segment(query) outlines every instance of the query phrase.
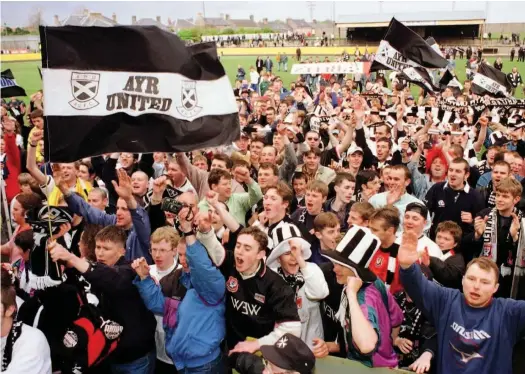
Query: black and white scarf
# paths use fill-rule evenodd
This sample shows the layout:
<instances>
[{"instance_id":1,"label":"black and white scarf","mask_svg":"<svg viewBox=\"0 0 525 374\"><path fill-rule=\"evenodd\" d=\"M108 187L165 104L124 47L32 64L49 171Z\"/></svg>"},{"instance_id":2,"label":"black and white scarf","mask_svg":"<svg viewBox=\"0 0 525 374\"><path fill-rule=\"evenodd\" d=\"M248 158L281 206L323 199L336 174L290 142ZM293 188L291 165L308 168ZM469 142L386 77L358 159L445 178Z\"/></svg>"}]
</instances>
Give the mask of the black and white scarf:
<instances>
[{"instance_id":1,"label":"black and white scarf","mask_svg":"<svg viewBox=\"0 0 525 374\"><path fill-rule=\"evenodd\" d=\"M3 372L7 370L7 368L11 362L12 358L13 349L14 345L18 339L21 335L22 331L22 321L14 321L9 334L7 337L6 344L3 350L2 355L2 362L1 371Z\"/></svg>"},{"instance_id":2,"label":"black and white scarf","mask_svg":"<svg viewBox=\"0 0 525 374\"><path fill-rule=\"evenodd\" d=\"M483 160L479 162L477 167L480 174L480 176L486 173L491 171L491 169L487 162L487 160Z\"/></svg>"},{"instance_id":3,"label":"black and white scarf","mask_svg":"<svg viewBox=\"0 0 525 374\"><path fill-rule=\"evenodd\" d=\"M284 279L287 284L291 286L294 291L295 295L297 295L298 290L304 285L305 281L303 276L300 270L295 274L286 274L280 265L277 270L279 275Z\"/></svg>"},{"instance_id":4,"label":"black and white scarf","mask_svg":"<svg viewBox=\"0 0 525 374\"><path fill-rule=\"evenodd\" d=\"M495 198L496 198L496 194L494 189L492 181L490 181L487 187L488 196L487 199L486 206L490 208L494 208L496 203Z\"/></svg>"},{"instance_id":5,"label":"black and white scarf","mask_svg":"<svg viewBox=\"0 0 525 374\"><path fill-rule=\"evenodd\" d=\"M491 258L495 263L497 260L497 246L498 242L497 223L497 209L493 208L489 214L484 233L483 238L484 243L483 245L482 256ZM523 217L523 213L518 208L514 207L513 211L518 217L520 224ZM521 234L521 223L517 233L519 238ZM507 232L507 241L510 236L510 232Z\"/></svg>"}]
</instances>

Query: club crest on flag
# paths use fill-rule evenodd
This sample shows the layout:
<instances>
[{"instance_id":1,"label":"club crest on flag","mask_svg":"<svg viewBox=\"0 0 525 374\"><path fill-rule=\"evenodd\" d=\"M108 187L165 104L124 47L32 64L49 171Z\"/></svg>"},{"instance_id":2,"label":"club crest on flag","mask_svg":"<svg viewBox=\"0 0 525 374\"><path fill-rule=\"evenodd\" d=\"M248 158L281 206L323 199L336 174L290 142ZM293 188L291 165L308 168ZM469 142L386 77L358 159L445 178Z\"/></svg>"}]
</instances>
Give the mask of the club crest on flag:
<instances>
[{"instance_id":1,"label":"club crest on flag","mask_svg":"<svg viewBox=\"0 0 525 374\"><path fill-rule=\"evenodd\" d=\"M69 104L74 108L78 110L85 110L93 108L100 104L95 99L98 93L100 74L96 73L88 73L72 72L71 81L71 87L74 100L70 101Z\"/></svg>"},{"instance_id":2,"label":"club crest on flag","mask_svg":"<svg viewBox=\"0 0 525 374\"><path fill-rule=\"evenodd\" d=\"M180 114L186 117L192 117L196 115L201 111L202 107L197 106L198 102L196 86L196 81L182 81L181 86L181 106L176 107Z\"/></svg>"}]
</instances>

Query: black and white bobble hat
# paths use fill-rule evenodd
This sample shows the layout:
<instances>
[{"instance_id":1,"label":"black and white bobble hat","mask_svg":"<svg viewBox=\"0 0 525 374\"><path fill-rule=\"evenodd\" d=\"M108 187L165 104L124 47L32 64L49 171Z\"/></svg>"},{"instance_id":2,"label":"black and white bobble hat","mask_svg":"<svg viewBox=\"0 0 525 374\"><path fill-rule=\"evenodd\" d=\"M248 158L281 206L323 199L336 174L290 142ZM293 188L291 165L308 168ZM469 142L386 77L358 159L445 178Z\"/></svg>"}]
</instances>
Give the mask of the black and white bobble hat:
<instances>
[{"instance_id":1,"label":"black and white bobble hat","mask_svg":"<svg viewBox=\"0 0 525 374\"><path fill-rule=\"evenodd\" d=\"M272 231L272 236L273 248L267 259L266 264L269 268L274 268L278 266L278 260L280 256L290 251L289 241L293 239L301 243L302 253L305 260L311 257L311 244L303 238L302 238L300 230L293 224L283 222Z\"/></svg>"},{"instance_id":2,"label":"black and white bobble hat","mask_svg":"<svg viewBox=\"0 0 525 374\"><path fill-rule=\"evenodd\" d=\"M372 282L376 280L376 276L368 267L375 252L379 249L380 241L368 228L360 227L355 225L350 227L344 237L334 251L321 251L321 255L331 261L340 265L351 269L363 282Z\"/></svg>"}]
</instances>

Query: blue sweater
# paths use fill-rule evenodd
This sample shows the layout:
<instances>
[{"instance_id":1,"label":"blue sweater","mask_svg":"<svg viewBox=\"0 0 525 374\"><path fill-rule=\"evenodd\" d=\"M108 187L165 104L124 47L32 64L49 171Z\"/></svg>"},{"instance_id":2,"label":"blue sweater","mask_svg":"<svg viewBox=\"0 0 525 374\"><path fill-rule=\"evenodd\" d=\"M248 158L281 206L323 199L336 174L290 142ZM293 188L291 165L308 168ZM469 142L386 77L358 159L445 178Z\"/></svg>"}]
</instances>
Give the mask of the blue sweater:
<instances>
[{"instance_id":1,"label":"blue sweater","mask_svg":"<svg viewBox=\"0 0 525 374\"><path fill-rule=\"evenodd\" d=\"M152 264L153 260L149 251L151 229L148 214L142 207L138 206L137 209L129 209L132 220L132 227L129 233L126 243L126 248L125 259L131 262L136 259L143 257L147 260L148 264ZM69 208L72 212L83 217L87 223L98 224L104 226L116 225L116 215L112 214L108 214L98 209L91 207L86 201L76 194L72 194L65 198Z\"/></svg>"},{"instance_id":2,"label":"blue sweater","mask_svg":"<svg viewBox=\"0 0 525 374\"><path fill-rule=\"evenodd\" d=\"M134 282L147 308L155 314L165 315L171 313L176 313L177 319L175 326L163 325L166 332L166 352L173 361L178 371L184 368L195 368L206 364L217 358L221 351L220 345L225 336L225 280L219 269L213 265L204 247L198 241L187 247L186 257L190 268L190 273L184 273L180 280L187 290L185 295L176 310L168 304L169 299L164 297L160 287L149 277L143 280L136 278Z\"/></svg>"},{"instance_id":3,"label":"blue sweater","mask_svg":"<svg viewBox=\"0 0 525 374\"><path fill-rule=\"evenodd\" d=\"M482 308L473 308L468 306L460 290L441 287L425 278L417 264L405 269L400 269L400 279L407 293L433 324L438 332L438 343L437 374L512 374L512 354L514 345L525 333L525 301L518 301L510 299L494 298L489 306Z\"/></svg>"}]
</instances>

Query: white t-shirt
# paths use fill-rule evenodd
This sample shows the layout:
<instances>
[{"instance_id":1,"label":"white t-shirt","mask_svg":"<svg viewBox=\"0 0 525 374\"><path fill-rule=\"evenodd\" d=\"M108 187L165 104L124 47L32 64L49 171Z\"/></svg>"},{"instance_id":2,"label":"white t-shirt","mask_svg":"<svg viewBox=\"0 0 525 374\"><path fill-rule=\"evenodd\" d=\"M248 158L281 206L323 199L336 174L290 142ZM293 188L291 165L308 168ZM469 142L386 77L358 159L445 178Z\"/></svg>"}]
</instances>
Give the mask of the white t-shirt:
<instances>
[{"instance_id":1,"label":"white t-shirt","mask_svg":"<svg viewBox=\"0 0 525 374\"><path fill-rule=\"evenodd\" d=\"M258 82L260 75L256 72L258 71L251 71L250 74L250 83L253 84L258 84Z\"/></svg>"},{"instance_id":2,"label":"white t-shirt","mask_svg":"<svg viewBox=\"0 0 525 374\"><path fill-rule=\"evenodd\" d=\"M50 353L50 347L43 333L39 330L23 323L21 335L14 344L13 349L11 362L5 371L2 372L5 374L51 374L52 372ZM1 349L3 355L7 340L7 336L1 338Z\"/></svg>"}]
</instances>

